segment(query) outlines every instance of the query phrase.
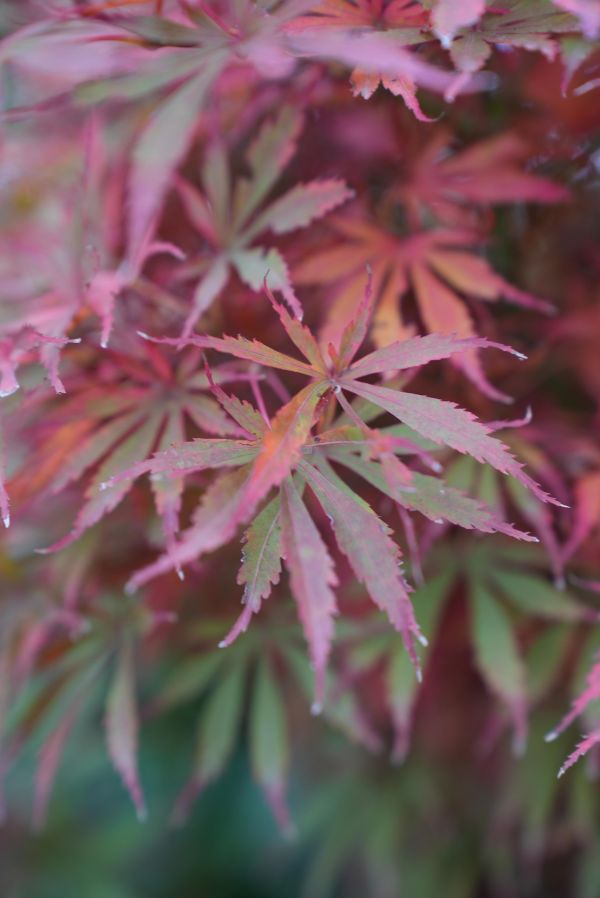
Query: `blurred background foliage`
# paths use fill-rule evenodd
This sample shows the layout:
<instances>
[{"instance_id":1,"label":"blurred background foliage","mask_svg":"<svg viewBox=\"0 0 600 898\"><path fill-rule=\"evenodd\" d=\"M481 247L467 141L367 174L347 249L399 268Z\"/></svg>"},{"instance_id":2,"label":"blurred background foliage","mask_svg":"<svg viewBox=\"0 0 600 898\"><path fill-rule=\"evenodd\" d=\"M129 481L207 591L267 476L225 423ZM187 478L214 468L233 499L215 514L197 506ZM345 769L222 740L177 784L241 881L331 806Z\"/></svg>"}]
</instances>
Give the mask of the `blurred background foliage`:
<instances>
[{"instance_id":1,"label":"blurred background foliage","mask_svg":"<svg viewBox=\"0 0 600 898\"><path fill-rule=\"evenodd\" d=\"M557 774L582 729L598 720L599 708L552 743L544 742L583 685L600 642L597 625L600 545L593 521L569 568L566 590L548 574L547 542L542 549L509 545L500 537L441 531L432 536L424 567L426 585L415 592L415 607L431 642L419 691L393 634L365 610L365 597L346 576L340 605L357 613L337 630L327 709L322 717L310 716L311 671L286 585L241 639L224 653L215 647L232 622L237 545L218 551L183 584L161 581L149 588L144 608L121 591L132 557L145 557L156 538L156 521L136 530L123 507L44 568L29 553L49 527L69 519L73 508L57 498L15 537L7 536L0 555L2 639L61 603L55 584L72 576L87 598L81 636L73 643L57 623L23 692L7 717L6 732L26 735L8 775L0 836L0 897L10 898L597 898L600 893L600 759L594 751L559 780ZM562 67L539 56L507 55L496 62L502 85L489 94L460 98L451 108L428 96L422 103L466 142L511 129L537 146L539 169L572 189L571 203L539 208L514 204L495 213L490 223L491 260L504 277L553 301L559 313L551 320L504 305L494 309L494 328L531 354L527 378L498 362L519 409L534 402L534 428L506 433L520 455L543 471L550 458L572 490L583 477L600 471L599 279L600 275L600 106L597 92L561 94ZM358 160L371 151L356 135L389 122L402 149L418 146L419 126L392 96L380 92L365 107L350 99L344 76L315 100L295 165L312 176L324 160L351 183ZM146 819L139 822L122 784L108 763L105 739L106 698L123 645L134 645L141 726L138 766L148 805ZM66 745L43 825L32 826L32 806L39 755L65 706L85 695ZM218 312L220 322L261 336L274 328L266 305L248 308L234 291ZM475 485L477 493L531 526L546 526L525 500L489 474ZM456 397L491 416L490 405L455 370L429 376L435 395ZM380 196L396 152L392 144L370 170L369 196ZM0 1L0 28L8 33L23 20L18 4ZM207 781L188 809L185 788L194 769ZM477 619L477 589L484 589L496 616ZM267 721L267 745L255 736L260 705ZM268 664L276 693L264 692L263 665ZM136 509L145 521L150 502L137 495ZM283 782L289 803L291 826L281 805ZM457 485L472 476L463 468L453 470ZM174 807L189 811L185 822L174 818ZM76 671L69 691L63 688L67 671ZM0 671L0 707L7 677ZM501 646L502 665L492 656Z\"/></svg>"}]
</instances>

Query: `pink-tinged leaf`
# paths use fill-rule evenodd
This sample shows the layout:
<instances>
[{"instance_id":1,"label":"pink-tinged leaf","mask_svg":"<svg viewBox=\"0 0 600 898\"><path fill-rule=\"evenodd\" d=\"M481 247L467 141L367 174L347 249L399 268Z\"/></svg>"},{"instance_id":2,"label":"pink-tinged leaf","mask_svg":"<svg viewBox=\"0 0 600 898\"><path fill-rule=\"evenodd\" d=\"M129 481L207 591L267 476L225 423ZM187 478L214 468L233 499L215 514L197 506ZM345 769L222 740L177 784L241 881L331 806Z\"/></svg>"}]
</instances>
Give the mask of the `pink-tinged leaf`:
<instances>
[{"instance_id":1,"label":"pink-tinged leaf","mask_svg":"<svg viewBox=\"0 0 600 898\"><path fill-rule=\"evenodd\" d=\"M275 120L265 122L246 154L246 160L251 170L251 178L237 182L233 203L235 220L238 227L242 227L255 210L265 198L290 160L295 151L298 137L302 128L302 117L298 110L285 106Z\"/></svg>"},{"instance_id":2,"label":"pink-tinged leaf","mask_svg":"<svg viewBox=\"0 0 600 898\"><path fill-rule=\"evenodd\" d=\"M552 314L556 310L550 303L515 287L495 272L484 258L472 254L441 249L428 254L428 264L453 287L469 295L491 301L496 301L502 297L511 301L518 305L547 314Z\"/></svg>"},{"instance_id":3,"label":"pink-tinged leaf","mask_svg":"<svg viewBox=\"0 0 600 898\"><path fill-rule=\"evenodd\" d=\"M417 120L426 123L430 123L436 120L424 114L416 95L416 86L414 80L409 77L397 77L393 78L384 76L382 79L382 85L395 96L400 96L409 110L411 111Z\"/></svg>"},{"instance_id":4,"label":"pink-tinged leaf","mask_svg":"<svg viewBox=\"0 0 600 898\"><path fill-rule=\"evenodd\" d=\"M421 435L435 443L447 445L462 453L470 455L480 462L488 463L497 470L516 478L542 501L562 505L548 494L531 478L523 470L523 465L515 459L503 443L489 435L488 428L471 413L459 408L454 403L416 394L391 390L389 388L340 379L342 387L371 402L393 415Z\"/></svg>"},{"instance_id":5,"label":"pink-tinged leaf","mask_svg":"<svg viewBox=\"0 0 600 898\"><path fill-rule=\"evenodd\" d=\"M347 325L342 334L339 345L339 363L341 371L350 365L367 336L373 313L375 298L375 292L373 288L373 281L372 272L369 266L367 270L367 281L364 293L353 320Z\"/></svg>"},{"instance_id":6,"label":"pink-tinged leaf","mask_svg":"<svg viewBox=\"0 0 600 898\"><path fill-rule=\"evenodd\" d=\"M405 369L426 364L432 361L450 357L456 353L464 353L477 348L496 348L522 358L521 354L507 346L489 341L485 338L463 337L451 333L433 333L422 337L418 336L399 341L371 353L352 365L344 374L344 378L358 378L377 373L383 373Z\"/></svg>"},{"instance_id":7,"label":"pink-tinged leaf","mask_svg":"<svg viewBox=\"0 0 600 898\"><path fill-rule=\"evenodd\" d=\"M97 463L130 432L134 430L143 420L145 416L144 410L128 411L116 418L109 421L80 441L76 452L71 454L65 461L62 467L58 469L57 474L51 484L52 492L56 494L70 484L78 480L86 471Z\"/></svg>"},{"instance_id":8,"label":"pink-tinged leaf","mask_svg":"<svg viewBox=\"0 0 600 898\"><path fill-rule=\"evenodd\" d=\"M277 234L285 234L299 228L304 228L354 196L354 192L348 188L343 181L336 179L322 180L303 184L298 184L267 207L250 227L252 234L257 234L264 230L268 229Z\"/></svg>"},{"instance_id":9,"label":"pink-tinged leaf","mask_svg":"<svg viewBox=\"0 0 600 898\"><path fill-rule=\"evenodd\" d=\"M228 160L224 147L219 141L208 148L202 169L202 183L205 190L215 225L218 234L225 234L229 221L231 202L231 183Z\"/></svg>"},{"instance_id":10,"label":"pink-tinged leaf","mask_svg":"<svg viewBox=\"0 0 600 898\"><path fill-rule=\"evenodd\" d=\"M425 326L429 331L444 334L455 334L466 339L474 337L473 323L466 307L454 293L432 274L430 270L423 265L414 265L412 272L412 278ZM486 396L504 402L511 402L511 398L493 387L485 376L475 345L471 347L465 347L465 352L452 361L479 387Z\"/></svg>"},{"instance_id":11,"label":"pink-tinged leaf","mask_svg":"<svg viewBox=\"0 0 600 898\"><path fill-rule=\"evenodd\" d=\"M319 346L311 331L296 318L292 318L286 309L277 302L271 291L268 276L264 282L265 291L283 326L289 338L300 351L312 367L323 375L327 375L327 367Z\"/></svg>"},{"instance_id":12,"label":"pink-tinged leaf","mask_svg":"<svg viewBox=\"0 0 600 898\"><path fill-rule=\"evenodd\" d=\"M382 82L380 75L375 72L367 72L360 69L354 69L350 77L352 88L352 92L355 97L359 96L366 100L370 99Z\"/></svg>"},{"instance_id":13,"label":"pink-tinged leaf","mask_svg":"<svg viewBox=\"0 0 600 898\"><path fill-rule=\"evenodd\" d=\"M591 472L582 476L577 482L574 489L575 499L574 522L570 535L562 551L563 564L571 558L579 547L583 543L596 527L600 526L600 472Z\"/></svg>"},{"instance_id":14,"label":"pink-tinged leaf","mask_svg":"<svg viewBox=\"0 0 600 898\"><path fill-rule=\"evenodd\" d=\"M79 339L71 340L67 338L46 336L28 325L24 325L18 333L9 335L0 340L0 398L4 398L13 394L19 389L19 385L16 374L18 366L29 359L34 350L38 352L40 360L45 366L52 386L56 393L65 393L65 388L58 374L58 358L57 351L69 343L80 343ZM54 350L48 353L47 349Z\"/></svg>"},{"instance_id":15,"label":"pink-tinged leaf","mask_svg":"<svg viewBox=\"0 0 600 898\"><path fill-rule=\"evenodd\" d=\"M444 0L436 0L432 15L432 22L434 31L446 49L450 46L456 33L462 28L476 23L485 11L485 0Z\"/></svg>"},{"instance_id":16,"label":"pink-tinged leaf","mask_svg":"<svg viewBox=\"0 0 600 898\"><path fill-rule=\"evenodd\" d=\"M473 581L470 590L472 639L477 666L484 680L492 691L497 694L506 703L511 715L514 731L514 746L516 754L522 754L525 748L527 733L527 703L525 679L525 667L508 616L500 602L479 581Z\"/></svg>"},{"instance_id":17,"label":"pink-tinged leaf","mask_svg":"<svg viewBox=\"0 0 600 898\"><path fill-rule=\"evenodd\" d=\"M220 436L239 437L243 438L248 436L248 432L235 424L218 402L207 396L194 395L185 401L182 410L186 412L202 432Z\"/></svg>"},{"instance_id":18,"label":"pink-tinged leaf","mask_svg":"<svg viewBox=\"0 0 600 898\"><path fill-rule=\"evenodd\" d=\"M179 528L179 518L181 510L183 487L183 478L166 478L159 474L150 478L156 509L162 521L167 546L172 547ZM182 443L185 437L185 430L183 416L179 409L175 409L170 413L158 446L158 451L165 451L172 446Z\"/></svg>"},{"instance_id":19,"label":"pink-tinged leaf","mask_svg":"<svg viewBox=\"0 0 600 898\"><path fill-rule=\"evenodd\" d=\"M256 460L244 491L244 503L249 515L261 499L265 497L272 487L280 485L292 471L300 457L300 451L306 442L314 421L315 413L321 398L328 389L328 384L323 383L311 383L294 396L287 404L280 409L272 422L271 429L265 431L262 448Z\"/></svg>"},{"instance_id":20,"label":"pink-tinged leaf","mask_svg":"<svg viewBox=\"0 0 600 898\"><path fill-rule=\"evenodd\" d=\"M243 610L228 633L220 643L220 647L227 647L235 641L239 635L247 630L253 614L258 613L263 599L269 596L273 585L279 582L282 558L280 512L280 500L277 496L257 517L245 534L245 542L242 558L242 563L237 580L240 585L244 585Z\"/></svg>"},{"instance_id":21,"label":"pink-tinged leaf","mask_svg":"<svg viewBox=\"0 0 600 898\"><path fill-rule=\"evenodd\" d=\"M254 362L270 367L301 374L311 377L319 377L321 372L309 365L277 351L256 340L251 341L240 336L236 338L228 336L221 338L206 336L195 336L189 339L190 344L204 349L209 348L248 361ZM164 340L179 346L179 340Z\"/></svg>"},{"instance_id":22,"label":"pink-tinged leaf","mask_svg":"<svg viewBox=\"0 0 600 898\"><path fill-rule=\"evenodd\" d=\"M216 246L219 242L219 236L215 228L212 211L202 193L194 186L182 178L175 177L174 182L185 210L190 221L194 227L211 245Z\"/></svg>"},{"instance_id":23,"label":"pink-tinged leaf","mask_svg":"<svg viewBox=\"0 0 600 898\"><path fill-rule=\"evenodd\" d=\"M586 36L591 39L595 38L600 32L600 4L599 0L553 0L555 5L572 14L578 17L581 23L582 28Z\"/></svg>"},{"instance_id":24,"label":"pink-tinged leaf","mask_svg":"<svg viewBox=\"0 0 600 898\"><path fill-rule=\"evenodd\" d=\"M581 758L587 754L594 746L600 743L600 727L583 739L561 767L558 773L559 778L572 766Z\"/></svg>"},{"instance_id":25,"label":"pink-tinged leaf","mask_svg":"<svg viewBox=\"0 0 600 898\"><path fill-rule=\"evenodd\" d=\"M460 72L471 74L480 70L489 58L492 52L492 48L489 43L485 40L475 31L467 31L464 35L459 35L457 39L452 42L450 49L450 56L453 63Z\"/></svg>"},{"instance_id":26,"label":"pink-tinged leaf","mask_svg":"<svg viewBox=\"0 0 600 898\"><path fill-rule=\"evenodd\" d=\"M211 370L206 362L206 370L211 391L222 408L248 435L252 435L258 438L262 437L265 431L266 424L261 415L250 403L228 394L214 381Z\"/></svg>"},{"instance_id":27,"label":"pink-tinged leaf","mask_svg":"<svg viewBox=\"0 0 600 898\"><path fill-rule=\"evenodd\" d=\"M45 740L39 752L35 783L33 810L33 826L39 830L45 822L48 804L60 761L68 738L81 708L81 704L78 700L67 711L56 726Z\"/></svg>"},{"instance_id":28,"label":"pink-tinged leaf","mask_svg":"<svg viewBox=\"0 0 600 898\"><path fill-rule=\"evenodd\" d=\"M259 611L263 600L269 597L273 586L280 581L282 549L281 544L280 499L278 495L264 508L245 532L241 566L237 578L237 583L244 586L243 600L244 609L227 636L219 643L223 647L230 645L240 634L246 630L253 614Z\"/></svg>"},{"instance_id":29,"label":"pink-tinged leaf","mask_svg":"<svg viewBox=\"0 0 600 898\"><path fill-rule=\"evenodd\" d=\"M192 804L202 790L221 775L230 760L235 748L242 721L244 688L247 675L245 664L234 664L223 672L209 694L199 722L194 763L193 774L177 800L173 813L173 822L182 823L187 817Z\"/></svg>"},{"instance_id":30,"label":"pink-tinged leaf","mask_svg":"<svg viewBox=\"0 0 600 898\"><path fill-rule=\"evenodd\" d=\"M329 516L339 548L347 558L357 578L364 585L375 604L386 613L394 627L401 633L407 650L419 675L420 670L414 647L414 639L424 640L415 618L407 587L400 570L400 550L391 538L389 529L365 502L343 484L329 467L320 465L326 476L304 461L300 466L300 470L325 512Z\"/></svg>"},{"instance_id":31,"label":"pink-tinged leaf","mask_svg":"<svg viewBox=\"0 0 600 898\"><path fill-rule=\"evenodd\" d=\"M198 119L198 111L217 73L217 66L205 66L200 74L191 78L173 92L152 114L137 143L133 153L130 186L130 211L127 255L131 264L136 267L149 233L153 230L174 171L185 155L194 136Z\"/></svg>"},{"instance_id":32,"label":"pink-tinged leaf","mask_svg":"<svg viewBox=\"0 0 600 898\"><path fill-rule=\"evenodd\" d=\"M131 488L133 478L125 473L133 469L136 464L144 464L138 460L147 458L157 439L163 416L159 411L147 419L141 426L125 439L100 467L86 491L86 501L78 514L71 532L51 546L39 551L43 554L52 553L64 548L72 543L103 517L115 509ZM116 472L122 473L117 482ZM107 488L101 490L101 484Z\"/></svg>"},{"instance_id":33,"label":"pink-tinged leaf","mask_svg":"<svg viewBox=\"0 0 600 898\"><path fill-rule=\"evenodd\" d=\"M192 307L185 321L182 331L182 336L187 337L191 334L197 321L208 309L221 292L228 280L230 268L229 261L223 256L219 256L213 262L197 284L192 299Z\"/></svg>"},{"instance_id":34,"label":"pink-tinged leaf","mask_svg":"<svg viewBox=\"0 0 600 898\"><path fill-rule=\"evenodd\" d=\"M335 594L332 589L337 583L333 562L322 538L292 482L287 479L283 484L281 496L281 537L285 562L290 574L291 589L298 606L298 612L308 644L311 659L315 672L315 688L314 713L320 712L324 701L325 674L334 630L333 619L336 612Z\"/></svg>"},{"instance_id":35,"label":"pink-tinged leaf","mask_svg":"<svg viewBox=\"0 0 600 898\"><path fill-rule=\"evenodd\" d=\"M303 314L301 305L293 289L287 264L279 251L275 248L265 249L261 247L247 249L240 249L232 253L231 260L241 280L249 286L253 291L258 292L262 290L266 277L272 290L280 291L290 308L299 319Z\"/></svg>"},{"instance_id":36,"label":"pink-tinged leaf","mask_svg":"<svg viewBox=\"0 0 600 898\"><path fill-rule=\"evenodd\" d=\"M154 454L152 458L134 465L100 484L100 489L109 488L147 473L154 477L161 475L177 477L182 474L226 467L238 467L254 460L260 445L243 441L208 439L195 439Z\"/></svg>"},{"instance_id":37,"label":"pink-tinged leaf","mask_svg":"<svg viewBox=\"0 0 600 898\"><path fill-rule=\"evenodd\" d=\"M129 277L120 270L101 270L93 276L87 289L86 298L87 302L100 319L101 325L100 343L103 348L107 348L113 325L115 302L128 283Z\"/></svg>"},{"instance_id":38,"label":"pink-tinged leaf","mask_svg":"<svg viewBox=\"0 0 600 898\"><path fill-rule=\"evenodd\" d=\"M243 490L249 471L245 466L236 471L226 473L216 478L204 494L200 504L194 513L192 524L182 534L178 543L167 553L159 557L156 561L135 573L126 586L127 592L132 592L153 578L174 570L178 570L207 553L219 548L231 539L240 525L252 515L252 509L248 510L244 500Z\"/></svg>"},{"instance_id":39,"label":"pink-tinged leaf","mask_svg":"<svg viewBox=\"0 0 600 898\"><path fill-rule=\"evenodd\" d=\"M349 66L353 69L358 68L367 72L373 72L393 78L409 78L419 85L441 93L452 86L455 77L452 73L443 71L426 62L420 57L399 45L393 32L378 32L372 29L348 29L324 34L317 29L307 29L301 33L290 35L290 43L297 55L309 58L327 58L336 60ZM490 81L482 76L476 76L470 82L460 86L463 91L484 89Z\"/></svg>"},{"instance_id":40,"label":"pink-tinged leaf","mask_svg":"<svg viewBox=\"0 0 600 898\"><path fill-rule=\"evenodd\" d=\"M4 440L3 425L2 417L0 420L0 512L4 526L7 528L10 526L10 502L8 493L5 486L6 472L6 466Z\"/></svg>"},{"instance_id":41,"label":"pink-tinged leaf","mask_svg":"<svg viewBox=\"0 0 600 898\"><path fill-rule=\"evenodd\" d=\"M418 512L434 522L447 521L461 527L489 533L500 532L517 539L536 542L537 538L517 529L505 521L489 506L448 485L442 480L415 472L412 478L412 490L397 491L392 497L404 508ZM377 463L360 457L345 447L334 446L328 450L328 457L340 463L354 471L386 495L390 493L389 482Z\"/></svg>"},{"instance_id":42,"label":"pink-tinged leaf","mask_svg":"<svg viewBox=\"0 0 600 898\"><path fill-rule=\"evenodd\" d=\"M138 715L135 691L135 672L133 646L128 640L122 644L117 657L116 668L107 698L105 722L108 751L112 761L132 799L139 820L145 819L146 813L143 795L138 775L137 764Z\"/></svg>"},{"instance_id":43,"label":"pink-tinged leaf","mask_svg":"<svg viewBox=\"0 0 600 898\"><path fill-rule=\"evenodd\" d=\"M600 656L597 656L586 678L585 688L572 704L571 710L566 714L558 726L546 736L546 741L553 741L579 717L583 714L591 703L600 699Z\"/></svg>"}]
</instances>

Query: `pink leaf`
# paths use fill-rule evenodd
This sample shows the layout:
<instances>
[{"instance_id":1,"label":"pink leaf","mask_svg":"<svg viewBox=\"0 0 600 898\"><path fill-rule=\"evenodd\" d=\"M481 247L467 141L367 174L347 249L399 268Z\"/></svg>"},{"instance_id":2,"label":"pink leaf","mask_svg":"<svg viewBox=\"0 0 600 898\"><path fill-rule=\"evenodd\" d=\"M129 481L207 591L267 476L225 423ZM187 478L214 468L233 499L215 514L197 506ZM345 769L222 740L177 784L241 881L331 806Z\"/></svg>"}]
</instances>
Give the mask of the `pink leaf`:
<instances>
[{"instance_id":1,"label":"pink leaf","mask_svg":"<svg viewBox=\"0 0 600 898\"><path fill-rule=\"evenodd\" d=\"M161 104L150 118L134 149L130 185L130 206L128 248L127 257L131 264L136 267L149 233L153 230L174 170L186 153L196 130L198 110L216 74L212 67L206 65L200 74L193 77L178 88Z\"/></svg>"},{"instance_id":2,"label":"pink leaf","mask_svg":"<svg viewBox=\"0 0 600 898\"><path fill-rule=\"evenodd\" d=\"M563 505L548 494L530 477L523 470L523 465L515 459L503 443L489 435L488 428L471 413L460 408L454 403L420 395L392 390L388 388L341 379L341 386L386 410L421 435L437 443L445 444L460 452L471 455L480 462L485 462L503 473L513 476L543 501Z\"/></svg>"},{"instance_id":3,"label":"pink leaf","mask_svg":"<svg viewBox=\"0 0 600 898\"><path fill-rule=\"evenodd\" d=\"M433 333L422 337L418 336L396 342L363 357L346 371L344 378L358 378L377 373L396 371L426 364L434 360L445 359L457 353L464 353L477 348L495 348L512 354L522 359L523 355L510 347L489 341L485 338L471 337L461 337L453 333Z\"/></svg>"},{"instance_id":4,"label":"pink leaf","mask_svg":"<svg viewBox=\"0 0 600 898\"><path fill-rule=\"evenodd\" d=\"M466 26L476 23L485 11L485 0L444 0L436 0L432 16L433 29L444 47L449 47L457 31Z\"/></svg>"},{"instance_id":5,"label":"pink leaf","mask_svg":"<svg viewBox=\"0 0 600 898\"><path fill-rule=\"evenodd\" d=\"M333 633L333 617L336 612L336 600L332 589L337 583L332 559L318 531L292 482L287 480L283 485L281 499L282 542L285 561L289 571L292 591L298 605L299 614L308 643L311 658L315 671L315 689L314 712L320 711L324 698L325 674Z\"/></svg>"},{"instance_id":6,"label":"pink leaf","mask_svg":"<svg viewBox=\"0 0 600 898\"><path fill-rule=\"evenodd\" d=\"M414 638L425 642L415 619L408 588L399 570L400 550L391 538L389 529L365 502L339 482L339 486L335 486L336 476L330 468L326 469L327 476L304 461L299 467L331 522L340 549L346 556L358 580L363 583L375 604L387 614L392 624L401 632L405 646L415 666L418 676L420 670L413 643Z\"/></svg>"}]
</instances>

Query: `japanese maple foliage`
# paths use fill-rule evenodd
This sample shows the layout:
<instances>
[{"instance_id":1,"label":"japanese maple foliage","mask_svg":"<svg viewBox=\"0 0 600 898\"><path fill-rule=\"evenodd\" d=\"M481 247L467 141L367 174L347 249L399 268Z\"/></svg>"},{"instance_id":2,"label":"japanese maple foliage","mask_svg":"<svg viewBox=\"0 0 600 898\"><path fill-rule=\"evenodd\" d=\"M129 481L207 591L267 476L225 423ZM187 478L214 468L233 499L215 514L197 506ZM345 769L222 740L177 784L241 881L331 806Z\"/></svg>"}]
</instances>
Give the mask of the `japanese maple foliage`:
<instances>
[{"instance_id":1,"label":"japanese maple foliage","mask_svg":"<svg viewBox=\"0 0 600 898\"><path fill-rule=\"evenodd\" d=\"M36 748L33 823L43 825L62 758L95 714L104 720L107 752L142 819L153 802L137 764L147 719L201 699L195 755L174 807L174 821L186 818L197 795L224 774L242 739L252 771L284 833L295 831L287 784L301 737L334 728L368 752L433 757L451 730L418 724L445 689L439 665L470 666L452 700L472 739L460 734L467 760L493 750L508 729L518 756L546 701L559 720L573 692L572 709L547 737L550 742L582 716L587 735L555 774L589 753L592 765L600 746L597 608L600 499L596 315L600 233L590 222L598 190L597 39L600 7L596 0L210 0L30 1L1 9L0 74L0 509L6 527L0 562L7 584L0 597L0 784L31 742ZM310 729L308 706L325 721Z\"/></svg>"}]
</instances>

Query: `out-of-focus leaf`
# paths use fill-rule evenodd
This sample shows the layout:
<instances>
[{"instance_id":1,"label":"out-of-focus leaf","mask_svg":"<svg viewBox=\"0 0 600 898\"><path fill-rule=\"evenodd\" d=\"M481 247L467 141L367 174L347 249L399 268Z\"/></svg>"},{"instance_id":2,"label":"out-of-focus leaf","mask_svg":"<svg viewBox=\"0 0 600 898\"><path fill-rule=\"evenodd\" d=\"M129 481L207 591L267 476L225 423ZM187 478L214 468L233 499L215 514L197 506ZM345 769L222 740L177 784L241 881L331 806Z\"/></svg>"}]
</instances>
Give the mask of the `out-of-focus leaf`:
<instances>
[{"instance_id":1,"label":"out-of-focus leaf","mask_svg":"<svg viewBox=\"0 0 600 898\"><path fill-rule=\"evenodd\" d=\"M527 708L525 670L517 642L508 615L496 598L481 582L474 580L470 586L471 616L471 630L476 664L484 680L491 690L505 702L509 710L514 728L515 749L519 754L524 751L527 731Z\"/></svg>"},{"instance_id":2,"label":"out-of-focus leaf","mask_svg":"<svg viewBox=\"0 0 600 898\"><path fill-rule=\"evenodd\" d=\"M262 658L259 662L255 677L250 707L249 736L250 757L253 775L264 791L274 815L282 830L287 833L294 832L287 805L285 795L286 782L289 764L289 750L284 701L279 687L276 673L267 658Z\"/></svg>"},{"instance_id":3,"label":"out-of-focus leaf","mask_svg":"<svg viewBox=\"0 0 600 898\"><path fill-rule=\"evenodd\" d=\"M105 722L108 751L115 767L121 776L134 804L139 820L145 819L146 814L144 799L139 779L137 766L138 714L135 690L135 671L133 647L132 643L126 639L120 647L112 682L107 698Z\"/></svg>"}]
</instances>

